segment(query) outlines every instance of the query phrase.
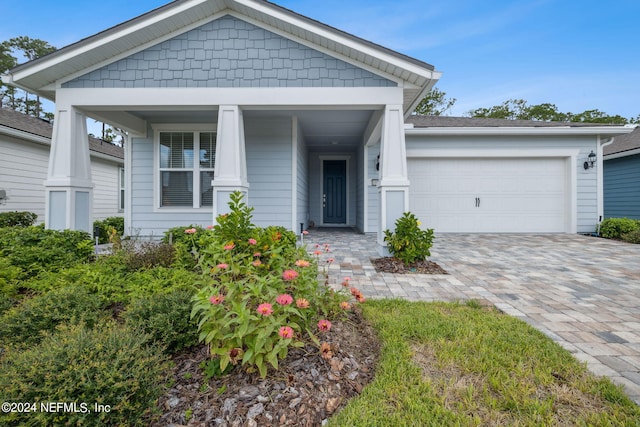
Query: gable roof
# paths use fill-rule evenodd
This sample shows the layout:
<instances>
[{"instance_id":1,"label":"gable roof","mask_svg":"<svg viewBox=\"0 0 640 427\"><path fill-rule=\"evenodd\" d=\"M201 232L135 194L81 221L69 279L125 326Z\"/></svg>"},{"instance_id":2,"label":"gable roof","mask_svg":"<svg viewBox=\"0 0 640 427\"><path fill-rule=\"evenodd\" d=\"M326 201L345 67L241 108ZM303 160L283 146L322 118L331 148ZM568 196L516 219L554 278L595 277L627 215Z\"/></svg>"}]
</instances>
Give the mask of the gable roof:
<instances>
[{"instance_id":1,"label":"gable roof","mask_svg":"<svg viewBox=\"0 0 640 427\"><path fill-rule=\"evenodd\" d=\"M92 70L225 15L232 15L268 29L310 47L327 52L331 55L364 67L388 78L403 82L405 112L409 113L441 76L432 65L339 30L265 0L176 0L163 6L40 58L18 66L9 71L2 79L6 83L27 89L54 101L56 84Z\"/></svg>"},{"instance_id":2,"label":"gable roof","mask_svg":"<svg viewBox=\"0 0 640 427\"><path fill-rule=\"evenodd\" d=\"M622 136L616 137L613 143L609 145L604 147L604 155L620 154L629 152L634 151L634 153L640 151L640 126L637 126L632 132Z\"/></svg>"},{"instance_id":3,"label":"gable roof","mask_svg":"<svg viewBox=\"0 0 640 427\"><path fill-rule=\"evenodd\" d=\"M407 118L406 122L409 126L407 133L419 134L424 133L436 134L440 133L445 134L535 134L539 135L550 134L581 134L598 135L605 137L624 135L631 132L630 128L618 125L564 122L551 122L528 120L518 120L468 117L433 116L412 115Z\"/></svg>"},{"instance_id":4,"label":"gable roof","mask_svg":"<svg viewBox=\"0 0 640 427\"><path fill-rule=\"evenodd\" d=\"M50 122L8 109L0 108L0 133L9 133L11 130L21 132L23 137L34 139L41 143L50 144L53 131L53 126ZM89 137L89 148L93 155L97 154L110 157L114 161L121 162L124 158L124 152L123 148L105 141L93 137Z\"/></svg>"}]
</instances>

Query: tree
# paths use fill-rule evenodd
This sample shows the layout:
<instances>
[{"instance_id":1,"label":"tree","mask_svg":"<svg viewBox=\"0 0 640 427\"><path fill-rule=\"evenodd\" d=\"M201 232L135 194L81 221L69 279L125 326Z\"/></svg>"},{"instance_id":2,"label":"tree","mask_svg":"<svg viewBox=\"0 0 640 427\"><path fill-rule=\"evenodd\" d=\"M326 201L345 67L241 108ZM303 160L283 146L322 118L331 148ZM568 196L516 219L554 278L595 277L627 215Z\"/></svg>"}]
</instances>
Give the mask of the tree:
<instances>
[{"instance_id":1,"label":"tree","mask_svg":"<svg viewBox=\"0 0 640 427\"><path fill-rule=\"evenodd\" d=\"M0 73L3 73L19 64L18 58L14 57L14 52L20 52L22 57L29 61L39 58L56 50L56 48L45 41L38 39L32 39L26 36L20 36L1 43L0 44ZM38 95L35 100L29 100L29 93L25 92L24 98L17 97L17 89L13 87L3 85L0 90L0 102L2 106L7 105L10 109L21 111L39 118L42 112L42 104Z\"/></svg>"},{"instance_id":2,"label":"tree","mask_svg":"<svg viewBox=\"0 0 640 427\"><path fill-rule=\"evenodd\" d=\"M414 110L414 114L438 116L442 115L452 108L456 101L456 98L446 98L446 93L436 88L434 88L423 98Z\"/></svg>"},{"instance_id":3,"label":"tree","mask_svg":"<svg viewBox=\"0 0 640 427\"><path fill-rule=\"evenodd\" d=\"M635 119L628 119L619 115L610 115L597 109L589 110L577 114L560 112L555 104L545 103L534 105L528 105L526 101L521 99L510 99L499 105L486 108L478 108L469 112L468 115L472 117L487 118L495 118L515 120L523 120L546 121L569 122L599 123L608 124L623 124L634 123L634 121L640 120L640 116Z\"/></svg>"}]
</instances>

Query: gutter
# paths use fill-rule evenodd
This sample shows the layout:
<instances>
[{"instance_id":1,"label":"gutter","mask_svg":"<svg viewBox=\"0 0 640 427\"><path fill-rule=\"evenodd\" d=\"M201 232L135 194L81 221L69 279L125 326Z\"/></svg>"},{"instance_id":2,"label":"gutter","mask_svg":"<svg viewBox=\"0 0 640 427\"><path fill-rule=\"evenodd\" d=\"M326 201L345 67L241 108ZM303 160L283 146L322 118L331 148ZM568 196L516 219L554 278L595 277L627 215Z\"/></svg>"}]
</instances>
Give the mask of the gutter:
<instances>
[{"instance_id":1,"label":"gutter","mask_svg":"<svg viewBox=\"0 0 640 427\"><path fill-rule=\"evenodd\" d=\"M634 129L622 127L584 126L578 127L564 126L542 127L461 127L451 127L405 128L405 135L440 135L444 136L451 135L537 135L598 135L608 138L629 133Z\"/></svg>"}]
</instances>

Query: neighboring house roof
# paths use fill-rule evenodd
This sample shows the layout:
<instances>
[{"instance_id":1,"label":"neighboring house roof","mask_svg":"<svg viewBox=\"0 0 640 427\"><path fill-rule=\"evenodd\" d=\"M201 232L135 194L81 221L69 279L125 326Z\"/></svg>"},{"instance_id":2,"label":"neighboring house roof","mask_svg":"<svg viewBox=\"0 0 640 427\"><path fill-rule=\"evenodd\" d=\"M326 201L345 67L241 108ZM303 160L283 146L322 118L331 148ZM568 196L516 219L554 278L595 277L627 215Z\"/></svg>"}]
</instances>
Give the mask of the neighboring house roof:
<instances>
[{"instance_id":1,"label":"neighboring house roof","mask_svg":"<svg viewBox=\"0 0 640 427\"><path fill-rule=\"evenodd\" d=\"M53 126L50 122L8 109L0 108L0 133L6 133L6 128L40 137L45 138L49 144L52 136ZM91 152L114 158L115 162L124 160L124 152L123 148L105 141L93 137L89 137L89 147Z\"/></svg>"},{"instance_id":2,"label":"neighboring house roof","mask_svg":"<svg viewBox=\"0 0 640 427\"><path fill-rule=\"evenodd\" d=\"M25 88L55 101L55 89L58 82L65 81L136 52L217 18L227 15L232 15L264 26L302 43L330 52L335 56L347 59L403 83L405 113L409 114L426 93L440 77L441 73L435 71L434 66L352 35L264 0L176 0L166 5L35 60L15 67L4 77L5 83Z\"/></svg>"},{"instance_id":3,"label":"neighboring house roof","mask_svg":"<svg viewBox=\"0 0 640 427\"><path fill-rule=\"evenodd\" d=\"M627 134L632 129L618 125L583 123L559 122L551 122L528 120L516 120L466 117L432 116L411 115L407 118L406 122L409 126L406 133L436 133L495 134L535 134L539 135L550 134L595 134L608 137Z\"/></svg>"},{"instance_id":4,"label":"neighboring house roof","mask_svg":"<svg viewBox=\"0 0 640 427\"><path fill-rule=\"evenodd\" d=\"M621 154L616 157L620 157L624 154L632 155L638 153L640 149L640 126L637 126L631 133L617 137L612 144L604 147L604 155Z\"/></svg>"}]
</instances>

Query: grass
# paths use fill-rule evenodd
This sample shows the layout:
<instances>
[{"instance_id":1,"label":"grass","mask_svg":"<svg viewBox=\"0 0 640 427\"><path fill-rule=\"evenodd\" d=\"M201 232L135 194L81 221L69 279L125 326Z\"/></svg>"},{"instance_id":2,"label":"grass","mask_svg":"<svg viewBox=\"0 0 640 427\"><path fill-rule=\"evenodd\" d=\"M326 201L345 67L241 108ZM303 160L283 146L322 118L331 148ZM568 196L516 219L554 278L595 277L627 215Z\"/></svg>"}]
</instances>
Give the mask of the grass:
<instances>
[{"instance_id":1,"label":"grass","mask_svg":"<svg viewBox=\"0 0 640 427\"><path fill-rule=\"evenodd\" d=\"M531 426L640 426L640 408L627 398L620 388L605 378L595 377L567 351L524 322L478 304L424 303L399 300L375 300L363 305L364 315L376 328L382 343L381 356L374 381L331 420L330 426L485 426L490 425Z\"/></svg>"}]
</instances>

